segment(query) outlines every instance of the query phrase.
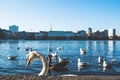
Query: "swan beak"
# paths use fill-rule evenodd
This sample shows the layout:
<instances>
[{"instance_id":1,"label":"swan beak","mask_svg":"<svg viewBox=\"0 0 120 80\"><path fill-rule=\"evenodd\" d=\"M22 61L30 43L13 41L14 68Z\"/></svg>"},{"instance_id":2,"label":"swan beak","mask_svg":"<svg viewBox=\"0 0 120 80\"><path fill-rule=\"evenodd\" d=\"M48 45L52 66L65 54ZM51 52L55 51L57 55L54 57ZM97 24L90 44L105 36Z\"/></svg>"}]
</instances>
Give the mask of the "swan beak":
<instances>
[{"instance_id":1,"label":"swan beak","mask_svg":"<svg viewBox=\"0 0 120 80\"><path fill-rule=\"evenodd\" d=\"M26 66L26 68L27 70L30 63L30 61L27 61Z\"/></svg>"}]
</instances>

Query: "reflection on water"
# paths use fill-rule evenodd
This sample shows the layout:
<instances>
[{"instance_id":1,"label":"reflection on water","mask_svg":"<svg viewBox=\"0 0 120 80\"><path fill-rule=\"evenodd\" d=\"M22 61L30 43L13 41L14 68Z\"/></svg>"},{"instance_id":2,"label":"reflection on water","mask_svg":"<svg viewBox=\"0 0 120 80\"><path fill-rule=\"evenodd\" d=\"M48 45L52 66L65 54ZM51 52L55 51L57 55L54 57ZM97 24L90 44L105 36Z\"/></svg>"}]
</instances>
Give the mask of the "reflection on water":
<instances>
[{"instance_id":1,"label":"reflection on water","mask_svg":"<svg viewBox=\"0 0 120 80\"><path fill-rule=\"evenodd\" d=\"M41 69L42 68L42 64L38 59L34 61L30 64L29 69L25 69L26 59L26 55L29 51L24 50L29 47L37 51L43 53L46 58L49 53L48 52L48 47L50 43L51 45L52 51L55 52L57 47L64 47L63 49L58 51L58 55L61 56L63 57L61 58L66 58L66 57L70 59L70 62L68 66L68 70L64 72L61 72L51 71L51 75L55 75L68 74L75 74L79 75L86 74L119 74L120 72L120 48L119 50L120 45L120 41L116 41L108 40L110 41L104 40L90 40L70 41L50 40L51 41L46 40L40 41L18 40L1 40L0 43L0 74L9 74L13 75L22 74L32 74L37 75ZM99 55L103 56L110 65L112 65L112 68L108 69L109 68L105 69L102 67L102 63L100 64L99 65L97 61L98 59L98 55ZM80 61L86 62L88 63L87 67L77 67L77 59L79 58L82 60ZM17 60L15 60L11 61L6 58L10 55L11 56L16 56ZM80 54L80 48L82 48L86 50L87 54L83 55ZM20 49L17 49L18 48Z\"/></svg>"}]
</instances>

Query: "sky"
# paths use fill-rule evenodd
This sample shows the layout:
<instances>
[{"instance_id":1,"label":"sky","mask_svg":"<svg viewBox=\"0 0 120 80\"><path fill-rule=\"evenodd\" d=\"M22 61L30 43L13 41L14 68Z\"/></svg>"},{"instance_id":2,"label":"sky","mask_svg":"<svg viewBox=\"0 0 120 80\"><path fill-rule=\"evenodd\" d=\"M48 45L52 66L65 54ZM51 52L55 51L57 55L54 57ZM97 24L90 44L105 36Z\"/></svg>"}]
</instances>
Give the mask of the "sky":
<instances>
[{"instance_id":1,"label":"sky","mask_svg":"<svg viewBox=\"0 0 120 80\"><path fill-rule=\"evenodd\" d=\"M49 31L51 28L52 26L52 30L59 31L71 31L75 32L78 31L83 30L87 31L90 26L93 30L93 31L97 30L115 28L118 35L119 33L120 35L120 0L0 0L0 28L8 30L10 25L15 25L19 26L19 31L30 31L34 32L45 31Z\"/></svg>"}]
</instances>

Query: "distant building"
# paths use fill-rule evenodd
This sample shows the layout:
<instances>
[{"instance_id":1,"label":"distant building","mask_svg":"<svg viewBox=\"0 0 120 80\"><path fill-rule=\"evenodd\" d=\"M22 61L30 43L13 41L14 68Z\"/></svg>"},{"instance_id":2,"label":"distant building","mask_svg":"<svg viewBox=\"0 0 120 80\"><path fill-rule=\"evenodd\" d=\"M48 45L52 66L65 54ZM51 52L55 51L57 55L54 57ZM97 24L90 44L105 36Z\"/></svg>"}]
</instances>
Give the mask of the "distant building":
<instances>
[{"instance_id":1,"label":"distant building","mask_svg":"<svg viewBox=\"0 0 120 80\"><path fill-rule=\"evenodd\" d=\"M92 32L92 28L88 28L88 33L91 34Z\"/></svg>"},{"instance_id":2,"label":"distant building","mask_svg":"<svg viewBox=\"0 0 120 80\"><path fill-rule=\"evenodd\" d=\"M14 32L18 32L18 29L19 27L15 25L11 25L13 26L9 26L9 29L10 31L16 33Z\"/></svg>"},{"instance_id":3,"label":"distant building","mask_svg":"<svg viewBox=\"0 0 120 80\"><path fill-rule=\"evenodd\" d=\"M99 31L100 30L96 31L93 33L93 39L108 39L108 30L101 30Z\"/></svg>"},{"instance_id":4,"label":"distant building","mask_svg":"<svg viewBox=\"0 0 120 80\"><path fill-rule=\"evenodd\" d=\"M86 31L82 30L80 32L79 30L76 34L75 32L75 39L86 39Z\"/></svg>"},{"instance_id":5,"label":"distant building","mask_svg":"<svg viewBox=\"0 0 120 80\"><path fill-rule=\"evenodd\" d=\"M63 37L64 35L64 31L49 31L48 33L48 37Z\"/></svg>"},{"instance_id":6,"label":"distant building","mask_svg":"<svg viewBox=\"0 0 120 80\"><path fill-rule=\"evenodd\" d=\"M3 37L3 39L13 39L14 37L13 33L11 31L7 30L5 30L1 31L4 33L1 35L5 35Z\"/></svg>"},{"instance_id":7,"label":"distant building","mask_svg":"<svg viewBox=\"0 0 120 80\"><path fill-rule=\"evenodd\" d=\"M34 37L35 35L35 39L38 39L36 40L41 39L39 40L47 39L48 33L49 32L43 31L38 32L40 33L35 33Z\"/></svg>"},{"instance_id":8,"label":"distant building","mask_svg":"<svg viewBox=\"0 0 120 80\"><path fill-rule=\"evenodd\" d=\"M81 37L86 37L86 31L82 30L80 32L79 30L76 34L76 36Z\"/></svg>"},{"instance_id":9,"label":"distant building","mask_svg":"<svg viewBox=\"0 0 120 80\"><path fill-rule=\"evenodd\" d=\"M90 37L92 36L92 28L88 28L88 31L87 36Z\"/></svg>"},{"instance_id":10,"label":"distant building","mask_svg":"<svg viewBox=\"0 0 120 80\"><path fill-rule=\"evenodd\" d=\"M88 32L87 35L88 39L91 39L92 37L92 33L93 35L92 30L92 28L88 28Z\"/></svg>"},{"instance_id":11,"label":"distant building","mask_svg":"<svg viewBox=\"0 0 120 80\"><path fill-rule=\"evenodd\" d=\"M109 29L108 32L108 37L111 39L115 38L116 34L116 29Z\"/></svg>"},{"instance_id":12,"label":"distant building","mask_svg":"<svg viewBox=\"0 0 120 80\"><path fill-rule=\"evenodd\" d=\"M65 37L74 37L74 33L71 31L65 31L64 34Z\"/></svg>"}]
</instances>

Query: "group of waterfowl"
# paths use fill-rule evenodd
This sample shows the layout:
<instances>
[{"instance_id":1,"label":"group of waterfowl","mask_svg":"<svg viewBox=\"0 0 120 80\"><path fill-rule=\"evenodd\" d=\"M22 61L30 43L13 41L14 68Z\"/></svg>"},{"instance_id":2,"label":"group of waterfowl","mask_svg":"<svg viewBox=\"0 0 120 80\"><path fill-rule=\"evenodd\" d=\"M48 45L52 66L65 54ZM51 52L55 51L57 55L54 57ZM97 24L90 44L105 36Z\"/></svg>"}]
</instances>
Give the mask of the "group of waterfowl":
<instances>
[{"instance_id":1,"label":"group of waterfowl","mask_svg":"<svg viewBox=\"0 0 120 80\"><path fill-rule=\"evenodd\" d=\"M98 61L99 65L101 62L103 66L103 68L110 68L111 66L111 65L107 63L105 58L99 55L98 56Z\"/></svg>"},{"instance_id":2,"label":"group of waterfowl","mask_svg":"<svg viewBox=\"0 0 120 80\"><path fill-rule=\"evenodd\" d=\"M53 64L51 63L52 61L52 55L48 55L47 59L40 53L36 51L33 51L29 52L29 54L27 54L26 60L27 64L26 62L26 67L27 69L31 61L32 62L35 58L39 58L42 62L43 66L41 72L37 75L41 76L39 75L45 75L49 72L47 71L54 70L61 70L66 69L64 68L68 65L69 61L67 60L62 60L60 56L58 59L59 61L58 62Z\"/></svg>"},{"instance_id":3,"label":"group of waterfowl","mask_svg":"<svg viewBox=\"0 0 120 80\"><path fill-rule=\"evenodd\" d=\"M64 59L61 58L57 51L60 50L64 49L64 47L60 47L56 48L56 51L54 52L51 51L53 50L49 47L48 49L49 55L48 55L46 60L45 56L42 55L42 53L40 53L36 51L35 51L31 48L27 47L29 48L24 49L27 51L31 51L27 54L26 61L26 67L27 69L29 65L34 59L39 58L42 62L43 66L41 72L37 75L41 76L39 75L45 75L51 70L59 71L66 70L67 65L71 62L70 61L68 58ZM110 66L106 61L104 57L103 59L103 57L99 55L98 58L98 64L101 64L102 62L102 67L104 68L108 68ZM82 67L89 65L87 62L82 62L80 58L78 58L78 62L77 66L78 64L78 70L81 66ZM84 49L80 48L80 54L82 55L87 54L87 51ZM16 57L18 56L8 56L8 60L16 60ZM56 62L54 63L51 61L54 59L56 59ZM18 48L17 49L18 51Z\"/></svg>"},{"instance_id":4,"label":"group of waterfowl","mask_svg":"<svg viewBox=\"0 0 120 80\"><path fill-rule=\"evenodd\" d=\"M103 56L99 55L98 56L98 63L99 65L102 64L103 70L106 70L106 68L111 68L112 66L106 62L106 60ZM83 62L79 59L81 58L78 58L78 68L80 68L82 66L83 67L88 65L87 62ZM80 48L80 54L83 55L87 53L87 50Z\"/></svg>"},{"instance_id":5,"label":"group of waterfowl","mask_svg":"<svg viewBox=\"0 0 120 80\"><path fill-rule=\"evenodd\" d=\"M13 55L8 55L7 59L10 60L17 60L17 56ZM34 49L27 47L26 46L25 51L32 51ZM17 47L16 50L19 50L20 48L21 47ZM14 48L10 46L10 49L12 49Z\"/></svg>"}]
</instances>

